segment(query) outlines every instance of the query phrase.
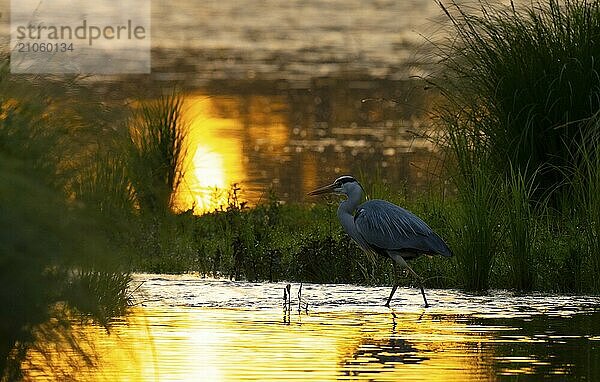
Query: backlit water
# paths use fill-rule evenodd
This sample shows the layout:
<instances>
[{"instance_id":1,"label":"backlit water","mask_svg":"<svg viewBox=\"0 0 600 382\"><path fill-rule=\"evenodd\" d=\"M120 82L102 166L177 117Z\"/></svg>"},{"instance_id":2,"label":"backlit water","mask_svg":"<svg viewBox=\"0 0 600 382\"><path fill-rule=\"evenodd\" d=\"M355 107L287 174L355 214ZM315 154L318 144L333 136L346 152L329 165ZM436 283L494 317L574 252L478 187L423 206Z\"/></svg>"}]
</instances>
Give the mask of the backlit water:
<instances>
[{"instance_id":1,"label":"backlit water","mask_svg":"<svg viewBox=\"0 0 600 382\"><path fill-rule=\"evenodd\" d=\"M553 380L580 380L595 381L600 379L600 297L542 295L516 296L508 292L497 291L484 296L475 296L452 290L428 290L431 308L424 308L418 289L399 288L391 310L382 306L389 288L346 285L302 285L302 310L298 313L298 284L291 284L291 313L285 313L283 307L283 283L253 283L206 279L194 276L136 275L132 287L140 286L134 293L135 306L127 318L113 323L109 332L96 326L76 326L75 331L81 348L87 352L85 358L65 342L45 349L45 356L33 351L26 362L28 380L120 381L275 381L296 380L327 381L342 380L365 381L431 381L538 380L544 377Z\"/></svg>"},{"instance_id":2,"label":"backlit water","mask_svg":"<svg viewBox=\"0 0 600 382\"><path fill-rule=\"evenodd\" d=\"M305 202L307 192L343 174L353 174L367 185L371 182L383 182L389 184L394 192L402 192L405 184L410 191L423 189L433 173L439 173L440 160L435 157L432 141L420 136L427 128L429 95L415 83L409 81L401 82L345 81L326 79L315 82L309 89L273 88L277 84L268 82L240 94L233 89L207 89L205 93L194 91L187 93L184 106L185 118L189 123L189 145L185 178L178 192L179 207L186 210L193 204L198 211L213 209L226 203L228 190L233 183L240 185L242 199L255 203L266 199L268 190L272 189L282 201Z\"/></svg>"},{"instance_id":3,"label":"backlit water","mask_svg":"<svg viewBox=\"0 0 600 382\"><path fill-rule=\"evenodd\" d=\"M185 210L194 206L197 213L216 208L226 202L228 191L234 183L241 187L241 198L253 204L265 199L272 188L281 201L304 202L307 191L340 175L350 173L366 181L384 181L395 191L404 188L422 190L431 173L438 173L439 163L431 163L432 143L419 136L429 125L431 94L415 77L426 76L434 70L433 46L427 39L437 39L444 25L443 13L434 0L389 1L385 0L294 0L286 1L218 0L152 0L152 73L146 76L92 76L81 79L102 94L102 100L152 98L162 89L178 86L185 94L185 119L191 127L186 179L178 191L178 207ZM9 1L0 1L0 47L8 42ZM53 0L64 5L65 16L74 11L67 0Z\"/></svg>"},{"instance_id":4,"label":"backlit water","mask_svg":"<svg viewBox=\"0 0 600 382\"><path fill-rule=\"evenodd\" d=\"M342 174L350 173L369 181L383 181L399 192L405 184L411 190L423 188L431 173L439 173L439 162L431 162L432 143L419 136L429 125L432 95L416 77L428 76L434 69L433 45L427 39L438 39L445 24L443 13L435 1L425 0L395 1L379 0L243 1L209 1L184 0L176 2L152 1L152 83L177 83L186 87L186 119L192 124L186 180L179 191L179 208L186 209L194 206L198 212L215 208L226 202L228 189L235 183L241 187L241 198L253 204L265 199L269 189L273 189L281 201L304 202L307 191Z\"/></svg>"}]
</instances>

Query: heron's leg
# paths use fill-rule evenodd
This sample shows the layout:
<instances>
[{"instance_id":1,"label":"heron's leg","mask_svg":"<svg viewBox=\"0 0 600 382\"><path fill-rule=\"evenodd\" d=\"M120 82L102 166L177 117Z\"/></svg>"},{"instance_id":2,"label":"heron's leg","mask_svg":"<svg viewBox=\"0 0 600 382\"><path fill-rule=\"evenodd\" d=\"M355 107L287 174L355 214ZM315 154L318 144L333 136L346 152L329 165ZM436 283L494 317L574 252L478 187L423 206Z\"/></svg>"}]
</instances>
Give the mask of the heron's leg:
<instances>
[{"instance_id":1,"label":"heron's leg","mask_svg":"<svg viewBox=\"0 0 600 382\"><path fill-rule=\"evenodd\" d=\"M406 266L410 273L412 273L416 279L419 285L424 301L425 307L429 307L424 290L423 283L421 277L411 268L407 264Z\"/></svg>"},{"instance_id":2,"label":"heron's leg","mask_svg":"<svg viewBox=\"0 0 600 382\"><path fill-rule=\"evenodd\" d=\"M393 270L394 268L393 274L394 282L393 287L385 305L384 306L389 308L391 300L399 285L398 279L397 276L397 265L395 261L393 264Z\"/></svg>"},{"instance_id":3,"label":"heron's leg","mask_svg":"<svg viewBox=\"0 0 600 382\"><path fill-rule=\"evenodd\" d=\"M423 283L421 277L411 268L400 254L391 254L391 256L397 264L398 264L407 268L409 272L413 275L418 283L424 300L425 306L425 307L429 307L424 290Z\"/></svg>"},{"instance_id":4,"label":"heron's leg","mask_svg":"<svg viewBox=\"0 0 600 382\"><path fill-rule=\"evenodd\" d=\"M393 296L398 287L398 285L396 282L393 286L393 287L385 305L384 306L389 308L390 307L390 303Z\"/></svg>"}]
</instances>

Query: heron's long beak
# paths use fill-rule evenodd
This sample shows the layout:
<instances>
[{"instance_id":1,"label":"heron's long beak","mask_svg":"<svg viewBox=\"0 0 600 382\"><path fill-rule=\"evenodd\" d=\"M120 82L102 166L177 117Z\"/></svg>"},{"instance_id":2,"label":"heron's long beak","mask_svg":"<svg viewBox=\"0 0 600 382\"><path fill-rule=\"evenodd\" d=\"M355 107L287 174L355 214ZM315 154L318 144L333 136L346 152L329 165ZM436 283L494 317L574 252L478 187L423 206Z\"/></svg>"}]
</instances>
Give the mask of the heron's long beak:
<instances>
[{"instance_id":1,"label":"heron's long beak","mask_svg":"<svg viewBox=\"0 0 600 382\"><path fill-rule=\"evenodd\" d=\"M330 193L334 192L335 188L335 184L331 184L314 190L308 193L308 195L314 196L315 195L319 195L323 194Z\"/></svg>"}]
</instances>

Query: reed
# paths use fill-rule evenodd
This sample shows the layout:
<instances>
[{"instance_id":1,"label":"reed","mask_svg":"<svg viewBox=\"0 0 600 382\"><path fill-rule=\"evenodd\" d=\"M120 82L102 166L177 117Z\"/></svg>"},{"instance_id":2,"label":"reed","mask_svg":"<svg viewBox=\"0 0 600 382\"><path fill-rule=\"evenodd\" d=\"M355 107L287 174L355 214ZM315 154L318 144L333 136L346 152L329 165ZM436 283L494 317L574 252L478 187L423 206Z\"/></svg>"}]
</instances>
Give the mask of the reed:
<instances>
[{"instance_id":1,"label":"reed","mask_svg":"<svg viewBox=\"0 0 600 382\"><path fill-rule=\"evenodd\" d=\"M596 116L588 122L592 126L584 131L584 138L581 143L577 144L572 154L572 165L565 171L570 180L566 187L572 197L563 199L567 205L566 210L572 212L572 218L574 222L572 236L578 241L577 246L582 255L583 268L589 270L587 277L594 293L600 292L600 281L597 276L600 271L600 119Z\"/></svg>"},{"instance_id":2,"label":"reed","mask_svg":"<svg viewBox=\"0 0 600 382\"><path fill-rule=\"evenodd\" d=\"M600 33L600 3L583 0L543 0L526 5L489 3L481 0L471 7L452 1L447 5L439 3L452 25L451 41L439 45L442 65L442 74L432 81L442 93L444 102L439 108L439 119L448 132L448 139L441 143L447 153L447 166L457 189L458 217L453 225L456 235L455 252L464 276L475 279L467 281L467 289L486 289L485 274L493 267L508 267L513 288L529 291L535 283L536 267L542 259L538 254L537 238L541 233L566 232L565 227L572 226L572 213L562 214L560 227L540 230L543 210L554 209L573 192L579 196L577 211L585 211L585 217L578 213L577 221L595 221L588 211L593 211L592 181L584 180L593 177L589 140L599 130L597 125L588 123L600 107L600 79L597 60L600 50L597 38ZM580 258L582 245L573 241L566 255L559 251L545 262L579 264L558 257ZM563 168L575 169L581 176L569 175ZM491 261L494 257L507 261L502 264ZM590 242L596 233L589 232ZM561 187L572 182L576 182L570 187ZM585 224L593 231L594 224Z\"/></svg>"},{"instance_id":3,"label":"reed","mask_svg":"<svg viewBox=\"0 0 600 382\"><path fill-rule=\"evenodd\" d=\"M448 170L457 188L456 210L451 218L451 232L450 245L454 252L463 289L474 291L486 291L489 287L491 268L499 247L502 233L499 227L502 203L497 191L502 187L492 167L488 146L488 139L481 133L479 119L472 120L459 116L453 120L446 119L448 130L446 145L447 154L450 158Z\"/></svg>"},{"instance_id":4,"label":"reed","mask_svg":"<svg viewBox=\"0 0 600 382\"><path fill-rule=\"evenodd\" d=\"M481 0L473 7L462 6L453 1L448 5L440 4L452 24L456 40L441 46L444 72L438 83L455 110L474 115L483 114L482 133L487 137L489 154L499 172L509 175L511 170L507 163L523 173L528 168L545 168L535 180L537 198L564 182L564 175L559 169L568 165L569 153L582 142L582 129L595 127L584 124L600 107L600 78L598 71L600 48L596 38L600 33L600 3L596 1L578 0L543 0L522 6L512 2L508 5L491 4Z\"/></svg>"},{"instance_id":5,"label":"reed","mask_svg":"<svg viewBox=\"0 0 600 382\"><path fill-rule=\"evenodd\" d=\"M128 161L126 155L114 151L108 152L101 151L96 153L92 160L86 164L78 171L76 179L73 183L73 188L79 200L85 202L90 208L95 209L97 213L110 216L114 218L124 218L135 210L136 202L135 196L128 170Z\"/></svg>"},{"instance_id":6,"label":"reed","mask_svg":"<svg viewBox=\"0 0 600 382\"><path fill-rule=\"evenodd\" d=\"M130 177L141 212L145 212L162 215L170 213L174 206L174 192L181 183L184 173L184 158L187 152L186 139L188 127L183 119L183 98L175 91L158 99L142 103L132 119L130 126Z\"/></svg>"},{"instance_id":7,"label":"reed","mask_svg":"<svg viewBox=\"0 0 600 382\"><path fill-rule=\"evenodd\" d=\"M34 339L33 334L38 326L57 318L61 311L54 308L66 302L70 310L91 318L106 326L114 316L123 313L127 305L126 289L129 277L110 254L114 253L106 237L101 234L107 230L86 215L86 210L66 201L61 193L46 185L33 169L22 162L0 153L0 171L3 175L0 181L0 278L0 303L5 307L0 315L0 379L19 380L21 358Z\"/></svg>"},{"instance_id":8,"label":"reed","mask_svg":"<svg viewBox=\"0 0 600 382\"><path fill-rule=\"evenodd\" d=\"M38 78L16 78L8 76L7 63L3 61L0 65L0 189L0 302L3 307L0 318L0 380L20 380L20 363L35 339L34 333L40 326L52 321L67 322L73 316L63 316L65 311L91 318L105 325L116 315L121 314L127 306L126 287L130 277L116 260L117 252L106 233L111 231L110 224L98 217L94 203L86 203L92 192L97 195L112 187L103 183L109 180L98 176L85 198L76 192L77 178L83 173L84 153L92 150L87 138L94 133L94 115L78 115L68 94L82 90L69 83L50 83ZM89 285L87 293L74 294L81 285ZM62 329L68 330L68 325L62 325ZM65 108L63 113L58 113L61 107Z\"/></svg>"},{"instance_id":9,"label":"reed","mask_svg":"<svg viewBox=\"0 0 600 382\"><path fill-rule=\"evenodd\" d=\"M504 224L507 235L509 265L513 288L521 292L531 291L535 284L535 278L538 273L536 266L539 259L536 252L536 244L538 237L538 226L541 216L539 211L543 209L543 205L539 205L533 201L535 190L534 181L537 171L527 171L523 173L519 169L512 168L504 183L503 196Z\"/></svg>"}]
</instances>

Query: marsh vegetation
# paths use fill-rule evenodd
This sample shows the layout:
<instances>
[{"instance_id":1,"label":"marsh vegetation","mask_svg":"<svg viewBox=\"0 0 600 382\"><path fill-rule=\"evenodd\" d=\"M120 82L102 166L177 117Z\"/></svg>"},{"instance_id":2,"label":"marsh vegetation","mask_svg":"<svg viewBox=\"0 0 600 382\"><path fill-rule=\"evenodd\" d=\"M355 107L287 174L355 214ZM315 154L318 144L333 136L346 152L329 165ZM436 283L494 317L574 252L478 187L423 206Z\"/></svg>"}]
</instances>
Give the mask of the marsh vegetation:
<instances>
[{"instance_id":1,"label":"marsh vegetation","mask_svg":"<svg viewBox=\"0 0 600 382\"><path fill-rule=\"evenodd\" d=\"M452 44L439 44L443 75L425 79L441 91L442 98L433 111L436 123L432 136L442 157L442 170L433 175L428 191L417 195L389 187L372 174L361 178L371 198L384 198L408 208L421 216L450 243L456 255L455 260L420 259L415 266L431 287L456 287L479 292L494 288L589 293L597 293L598 249L598 121L599 77L596 70L596 36L600 34L600 10L598 4L579 1L560 3L553 0L528 7L480 4L480 8L468 8L454 4L442 7L454 27ZM389 264L382 262L371 264L339 229L335 216L336 200L310 206L280 204L272 193L255 207L249 208L237 198L239 189L235 185L229 192L228 203L200 217L185 213L177 217L188 233L188 252L165 263L163 256L153 260L141 258L138 268L164 272L191 270L206 274L253 280L292 280L320 282L389 283Z\"/></svg>"}]
</instances>

